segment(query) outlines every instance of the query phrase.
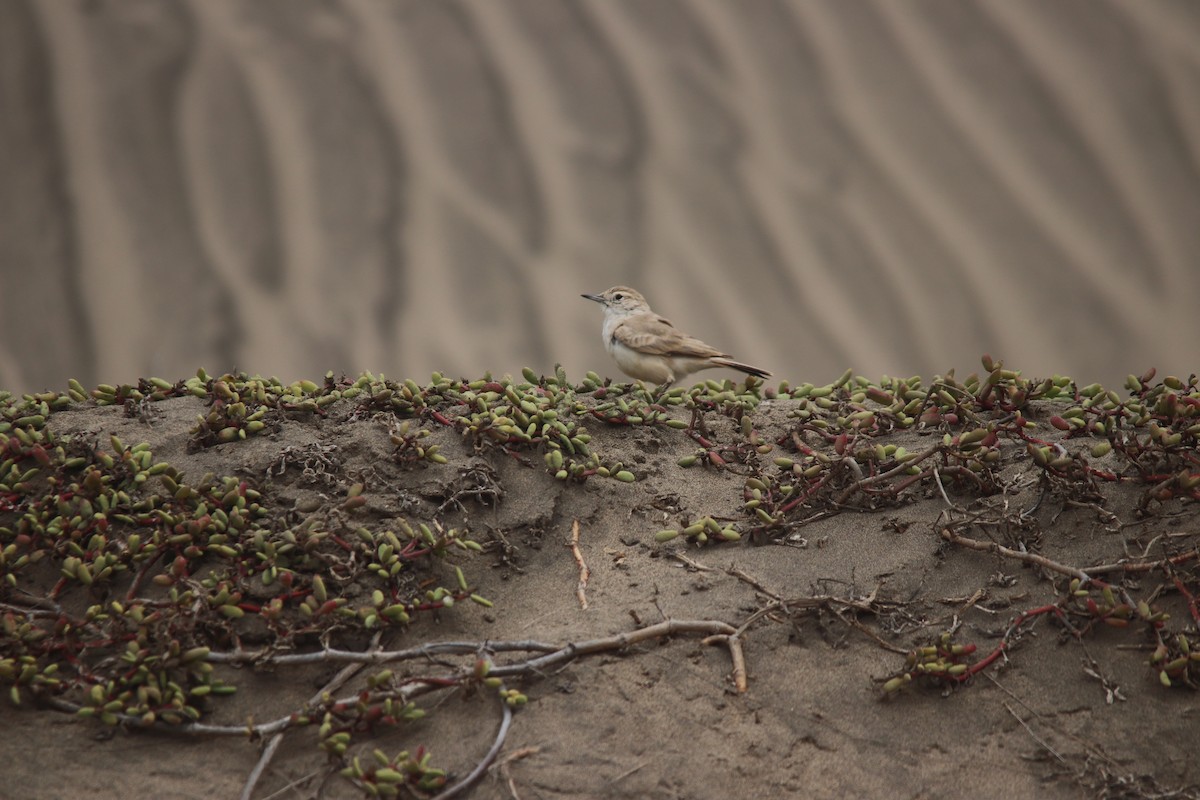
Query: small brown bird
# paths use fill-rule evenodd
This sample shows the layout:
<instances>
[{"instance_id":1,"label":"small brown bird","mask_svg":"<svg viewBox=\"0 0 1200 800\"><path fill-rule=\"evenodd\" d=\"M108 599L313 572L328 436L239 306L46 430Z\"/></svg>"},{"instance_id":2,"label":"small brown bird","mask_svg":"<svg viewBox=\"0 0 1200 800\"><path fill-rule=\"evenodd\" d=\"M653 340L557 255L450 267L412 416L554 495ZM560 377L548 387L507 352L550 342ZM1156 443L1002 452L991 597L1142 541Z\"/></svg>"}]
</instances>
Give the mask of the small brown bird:
<instances>
[{"instance_id":1,"label":"small brown bird","mask_svg":"<svg viewBox=\"0 0 1200 800\"><path fill-rule=\"evenodd\" d=\"M604 346L624 373L636 379L656 383L663 389L692 373L713 367L727 367L762 378L770 377L770 372L732 359L726 354L675 328L670 321L653 312L644 297L634 289L617 285L598 295L584 294L580 296L601 304L605 313L602 331Z\"/></svg>"}]
</instances>

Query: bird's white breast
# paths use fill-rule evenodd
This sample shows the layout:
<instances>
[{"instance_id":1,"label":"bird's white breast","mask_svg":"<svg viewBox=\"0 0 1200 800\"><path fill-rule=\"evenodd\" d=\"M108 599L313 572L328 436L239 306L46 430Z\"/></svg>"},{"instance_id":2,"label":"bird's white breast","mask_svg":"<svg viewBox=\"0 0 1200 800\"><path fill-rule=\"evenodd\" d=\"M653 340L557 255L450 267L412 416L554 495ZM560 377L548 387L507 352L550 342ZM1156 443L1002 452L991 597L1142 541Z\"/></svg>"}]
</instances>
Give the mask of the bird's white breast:
<instances>
[{"instance_id":1,"label":"bird's white breast","mask_svg":"<svg viewBox=\"0 0 1200 800\"><path fill-rule=\"evenodd\" d=\"M624 373L636 379L660 384L674 379L674 374L668 360L661 356L641 353L625 345L613 336L614 329L630 315L607 313L602 328L603 343L606 350Z\"/></svg>"}]
</instances>

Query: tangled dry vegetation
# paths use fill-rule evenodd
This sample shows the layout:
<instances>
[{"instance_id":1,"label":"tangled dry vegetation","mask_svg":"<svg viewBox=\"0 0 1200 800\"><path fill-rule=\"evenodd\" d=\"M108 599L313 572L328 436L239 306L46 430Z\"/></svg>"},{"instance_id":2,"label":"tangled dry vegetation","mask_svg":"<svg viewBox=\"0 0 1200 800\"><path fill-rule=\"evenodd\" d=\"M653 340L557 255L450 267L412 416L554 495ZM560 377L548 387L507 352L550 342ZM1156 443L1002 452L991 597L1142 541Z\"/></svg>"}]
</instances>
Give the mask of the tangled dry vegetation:
<instances>
[{"instance_id":1,"label":"tangled dry vegetation","mask_svg":"<svg viewBox=\"0 0 1200 800\"><path fill-rule=\"evenodd\" d=\"M876 677L881 702L926 685L945 689L970 685L1007 658L1036 620L1052 618L1064 636L1085 642L1101 628L1121 630L1163 692L1195 690L1200 675L1198 546L1190 531L1158 533L1106 562L1066 563L1047 554L1038 513L1045 499L1091 512L1116 531L1153 520L1190 520L1200 495L1200 389L1195 378L1130 376L1122 393L1060 377L1032 381L985 357L980 375L869 381L849 374L827 386L716 382L656 394L637 384L610 384L592 373L575 385L562 373L465 382L435 374L427 385L372 376L291 383L242 374L109 386L0 398L0 677L9 703L94 719L94 724L196 735L249 737L265 746L243 795L248 798L287 730L313 726L331 767L370 796L451 797L472 785L496 757L520 708L547 669L596 653L624 652L637 641L694 634L729 651L731 691L748 690L742 641L762 626L819 613L895 655L891 674ZM502 504L505 490L489 463L511 462L569 486L597 480L630 485L653 477L604 448L598 430L650 429L680 452L671 481L686 481L691 471L719 471L738 476L740 513L693 515L679 504L663 506L668 525L640 532L651 549L689 563L697 547L806 546L809 525L835 515L897 509L922 497L942 504L933 528L944 552L967 548L1036 570L1053 589L1053 600L1015 609L992 643L979 646L954 625L922 633L923 641L896 645L904 601L875 591L788 597L741 570L730 573L757 593L759 607L741 619L668 620L605 638L559 644L531 641L420 641L386 650L420 616L455 614L460 603L493 606L472 577L507 554L503 535L470 525L469 508ZM74 421L87 408L151 422L168 407L193 419L185 448L198 457L319 421L328 426L366 425L386 442L386 457L345 479L344 455L317 437L276 448L265 472L185 472L142 442L125 441ZM452 691L498 698L498 727L491 750L453 775L417 742L397 753L372 748L381 730L405 727L428 713L421 696ZM208 720L237 689L242 668L283 670L314 662L342 667L308 702L265 721L221 725ZM417 486L415 475L458 470L433 493L401 495L383 514L382 485ZM586 607L588 571L575 529L579 602ZM1137 487L1129 508L1112 508L1108 487ZM1074 770L1074 778L1096 790L1102 778Z\"/></svg>"}]
</instances>

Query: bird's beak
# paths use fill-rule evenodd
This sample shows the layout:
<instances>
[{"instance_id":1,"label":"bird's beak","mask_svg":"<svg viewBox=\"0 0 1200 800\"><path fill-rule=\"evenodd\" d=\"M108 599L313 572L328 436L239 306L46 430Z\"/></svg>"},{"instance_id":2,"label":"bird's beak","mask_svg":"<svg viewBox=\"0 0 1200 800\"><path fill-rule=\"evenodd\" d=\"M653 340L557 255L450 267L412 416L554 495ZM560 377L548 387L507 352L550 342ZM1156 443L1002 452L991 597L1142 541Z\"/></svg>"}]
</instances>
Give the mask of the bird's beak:
<instances>
[{"instance_id":1,"label":"bird's beak","mask_svg":"<svg viewBox=\"0 0 1200 800\"><path fill-rule=\"evenodd\" d=\"M599 303L603 304L604 300L601 296L593 294L581 294L581 297Z\"/></svg>"}]
</instances>

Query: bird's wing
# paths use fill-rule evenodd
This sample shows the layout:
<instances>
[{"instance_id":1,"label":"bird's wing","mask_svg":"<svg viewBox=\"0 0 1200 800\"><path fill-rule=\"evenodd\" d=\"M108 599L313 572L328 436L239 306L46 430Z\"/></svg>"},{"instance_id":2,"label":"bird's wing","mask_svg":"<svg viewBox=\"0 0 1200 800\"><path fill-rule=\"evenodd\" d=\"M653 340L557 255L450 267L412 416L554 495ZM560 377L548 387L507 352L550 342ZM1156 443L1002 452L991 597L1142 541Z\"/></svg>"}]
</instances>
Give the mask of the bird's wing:
<instances>
[{"instance_id":1,"label":"bird's wing","mask_svg":"<svg viewBox=\"0 0 1200 800\"><path fill-rule=\"evenodd\" d=\"M642 314L633 316L620 323L613 329L612 336L616 341L635 351L651 355L675 357L710 358L726 355L699 340L680 332L667 319L651 314Z\"/></svg>"}]
</instances>

